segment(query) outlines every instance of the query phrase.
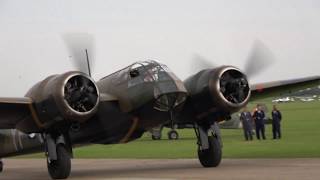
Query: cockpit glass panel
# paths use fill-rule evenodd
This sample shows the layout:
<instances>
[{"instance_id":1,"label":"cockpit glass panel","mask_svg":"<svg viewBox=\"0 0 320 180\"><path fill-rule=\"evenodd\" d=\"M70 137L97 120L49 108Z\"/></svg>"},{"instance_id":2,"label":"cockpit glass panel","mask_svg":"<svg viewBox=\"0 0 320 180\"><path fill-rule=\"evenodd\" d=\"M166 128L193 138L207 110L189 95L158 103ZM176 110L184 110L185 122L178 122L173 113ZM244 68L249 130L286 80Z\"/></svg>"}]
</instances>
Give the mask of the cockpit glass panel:
<instances>
[{"instance_id":1,"label":"cockpit glass panel","mask_svg":"<svg viewBox=\"0 0 320 180\"><path fill-rule=\"evenodd\" d=\"M144 65L140 63L136 63L131 66L131 70L138 70L142 68L143 66Z\"/></svg>"},{"instance_id":2,"label":"cockpit glass panel","mask_svg":"<svg viewBox=\"0 0 320 180\"><path fill-rule=\"evenodd\" d=\"M132 81L135 81L134 82L128 83L132 86L136 84L142 83L145 82L154 82L170 80L173 78L177 78L174 76L172 78L172 72L166 65L157 63L158 62L152 61L146 61L142 62L139 62L131 66L130 71L130 76ZM140 81L134 79L139 77Z\"/></svg>"},{"instance_id":3,"label":"cockpit glass panel","mask_svg":"<svg viewBox=\"0 0 320 180\"><path fill-rule=\"evenodd\" d=\"M162 64L160 65L165 72L172 72L166 65Z\"/></svg>"}]
</instances>

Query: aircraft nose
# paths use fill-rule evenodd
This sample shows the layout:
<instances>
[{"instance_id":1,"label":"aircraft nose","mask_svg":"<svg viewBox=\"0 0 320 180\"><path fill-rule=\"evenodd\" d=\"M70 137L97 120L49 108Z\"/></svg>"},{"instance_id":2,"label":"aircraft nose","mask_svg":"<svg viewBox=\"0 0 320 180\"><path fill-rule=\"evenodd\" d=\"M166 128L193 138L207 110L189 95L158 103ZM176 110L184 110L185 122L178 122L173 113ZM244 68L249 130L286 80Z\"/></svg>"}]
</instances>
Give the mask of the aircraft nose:
<instances>
[{"instance_id":1,"label":"aircraft nose","mask_svg":"<svg viewBox=\"0 0 320 180\"><path fill-rule=\"evenodd\" d=\"M154 106L154 108L160 111L168 111L172 110L178 106L182 105L186 100L187 98L187 92L182 82L174 81L168 81L170 82L161 83L155 88L154 92L154 96L156 100Z\"/></svg>"},{"instance_id":2,"label":"aircraft nose","mask_svg":"<svg viewBox=\"0 0 320 180\"><path fill-rule=\"evenodd\" d=\"M160 95L156 100L154 107L156 109L160 111L169 111L175 109L176 107L181 105L186 101L187 97L186 93L182 92L176 92L174 93L168 93Z\"/></svg>"}]
</instances>

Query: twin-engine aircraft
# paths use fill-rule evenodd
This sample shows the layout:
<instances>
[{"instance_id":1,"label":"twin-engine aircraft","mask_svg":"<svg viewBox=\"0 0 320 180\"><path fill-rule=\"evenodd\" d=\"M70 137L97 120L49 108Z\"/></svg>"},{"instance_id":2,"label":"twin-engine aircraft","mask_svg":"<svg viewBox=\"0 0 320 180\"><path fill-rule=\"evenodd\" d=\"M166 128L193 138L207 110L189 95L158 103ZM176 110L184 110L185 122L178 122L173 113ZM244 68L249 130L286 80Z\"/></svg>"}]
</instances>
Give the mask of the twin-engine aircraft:
<instances>
[{"instance_id":1,"label":"twin-engine aircraft","mask_svg":"<svg viewBox=\"0 0 320 180\"><path fill-rule=\"evenodd\" d=\"M214 68L208 68L200 71L183 81L178 78L166 65L153 61L138 62L107 76L98 81L94 81L88 74L80 71L72 71L57 75L50 76L33 86L23 98L0 98L0 139L0 157L2 158L38 152L44 152L47 158L47 165L49 173L52 179L65 179L69 177L71 169L71 159L73 155L73 148L90 144L109 144L126 143L137 139L150 129L165 123L193 124L197 138L198 156L201 164L205 167L215 167L220 164L222 156L222 146L221 135L217 123L227 118L233 113L239 110L247 104L251 96L255 98L271 96L278 92L306 86L311 86L318 82L319 77L315 77L250 86L246 75L238 68L231 66L222 66ZM87 49L80 49L84 54L89 58ZM248 62L259 63L257 59ZM71 55L78 58L77 54ZM2 171L3 162L0 167ZM86 59L89 65L89 59Z\"/></svg>"}]
</instances>

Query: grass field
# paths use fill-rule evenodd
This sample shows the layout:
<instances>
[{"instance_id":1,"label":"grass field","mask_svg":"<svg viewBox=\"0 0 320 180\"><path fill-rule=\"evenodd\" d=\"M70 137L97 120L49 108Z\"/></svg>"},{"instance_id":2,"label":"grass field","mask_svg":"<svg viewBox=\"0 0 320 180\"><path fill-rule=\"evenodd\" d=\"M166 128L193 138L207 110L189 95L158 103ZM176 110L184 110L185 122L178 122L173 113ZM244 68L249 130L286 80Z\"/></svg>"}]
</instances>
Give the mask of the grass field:
<instances>
[{"instance_id":1,"label":"grass field","mask_svg":"<svg viewBox=\"0 0 320 180\"><path fill-rule=\"evenodd\" d=\"M282 112L284 117L282 124L283 138L280 140L272 140L271 127L269 124L266 128L267 136L267 140L261 141L255 140L251 142L244 141L242 133L242 129L234 130L222 130L223 144L224 142L223 154L224 158L307 158L320 157L320 102L316 101L307 103L301 102L287 103L279 104L278 107ZM78 158L196 158L196 141L193 129L179 130L181 139L177 141L162 140L158 141L152 141L150 135L146 134L143 138L127 144L115 145L96 145L75 149L75 157ZM43 155L39 155L23 156L26 157L42 157ZM270 102L268 106L270 110L272 105Z\"/></svg>"}]
</instances>

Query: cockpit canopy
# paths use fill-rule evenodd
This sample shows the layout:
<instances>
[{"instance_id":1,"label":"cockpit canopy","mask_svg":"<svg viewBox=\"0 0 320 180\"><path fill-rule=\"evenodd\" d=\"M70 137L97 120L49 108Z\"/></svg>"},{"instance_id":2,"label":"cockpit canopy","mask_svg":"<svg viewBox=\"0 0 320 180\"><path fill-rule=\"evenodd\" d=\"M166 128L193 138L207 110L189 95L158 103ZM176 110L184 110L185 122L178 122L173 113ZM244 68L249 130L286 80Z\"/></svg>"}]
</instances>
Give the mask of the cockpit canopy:
<instances>
[{"instance_id":1,"label":"cockpit canopy","mask_svg":"<svg viewBox=\"0 0 320 180\"><path fill-rule=\"evenodd\" d=\"M109 82L111 82L106 88L112 89L113 93L121 99L128 100L127 104L131 104L131 107L139 107L144 104L151 100L155 100L155 109L163 111L167 111L181 104L186 100L186 96L187 92L182 81L165 65L152 60L146 61L137 62L104 78L106 82L108 78Z\"/></svg>"},{"instance_id":2,"label":"cockpit canopy","mask_svg":"<svg viewBox=\"0 0 320 180\"><path fill-rule=\"evenodd\" d=\"M155 61L145 61L141 62L137 62L130 67L129 74L131 79L129 81L129 87L135 86L141 83L153 83L153 89L154 97L156 101L154 105L154 108L161 111L169 111L174 108L185 102L186 98L186 91L183 84L166 65L159 63Z\"/></svg>"},{"instance_id":3,"label":"cockpit canopy","mask_svg":"<svg viewBox=\"0 0 320 180\"><path fill-rule=\"evenodd\" d=\"M158 63L155 61L141 61L143 62L138 62L132 65L131 65L129 74L131 78L135 78L141 76L144 81L145 82L149 82L167 80L169 79L168 74L169 73L171 73L171 71L166 65Z\"/></svg>"}]
</instances>

